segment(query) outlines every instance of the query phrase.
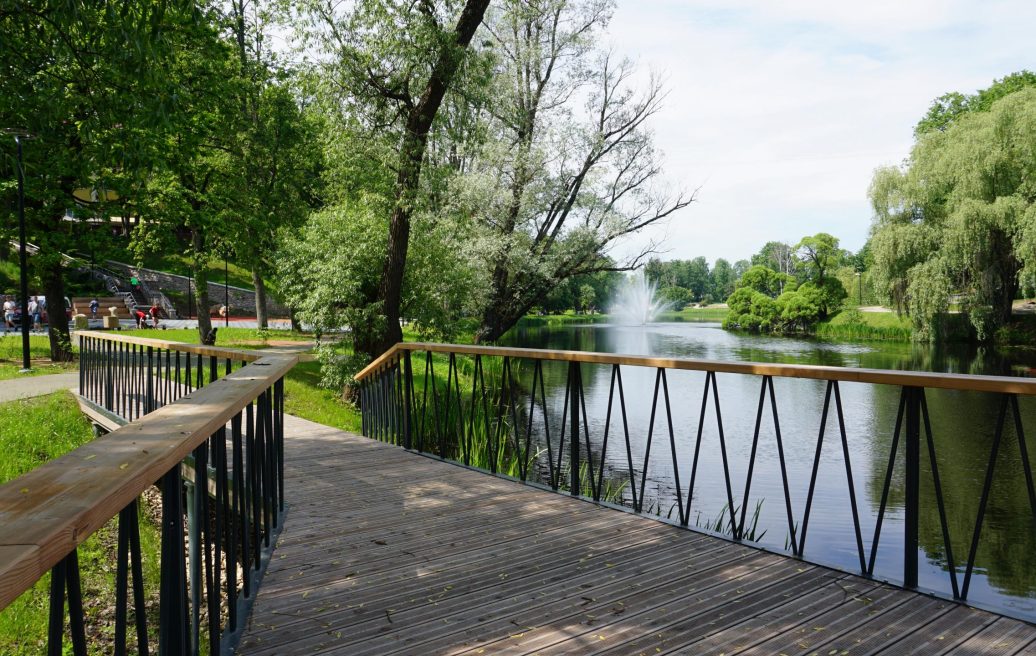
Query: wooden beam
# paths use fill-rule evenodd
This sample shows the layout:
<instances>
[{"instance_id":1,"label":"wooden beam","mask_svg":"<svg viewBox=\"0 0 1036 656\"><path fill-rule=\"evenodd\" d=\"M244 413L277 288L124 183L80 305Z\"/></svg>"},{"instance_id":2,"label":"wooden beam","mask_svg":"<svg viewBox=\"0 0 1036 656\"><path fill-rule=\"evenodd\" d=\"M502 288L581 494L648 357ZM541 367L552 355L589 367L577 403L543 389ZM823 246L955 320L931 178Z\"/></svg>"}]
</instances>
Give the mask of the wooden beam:
<instances>
[{"instance_id":1,"label":"wooden beam","mask_svg":"<svg viewBox=\"0 0 1036 656\"><path fill-rule=\"evenodd\" d=\"M180 461L291 369L298 362L295 356L278 355L262 357L245 367L211 383L178 400L7 483L0 486L0 610L27 588L16 582L34 582L169 470L179 466Z\"/></svg>"},{"instance_id":2,"label":"wooden beam","mask_svg":"<svg viewBox=\"0 0 1036 656\"><path fill-rule=\"evenodd\" d=\"M701 371L851 382L1015 394L1036 396L1036 379L1002 376L987 376L807 365L795 365L768 363L710 361L698 359L670 358L573 351L428 343L397 343L356 375L355 380L361 380L391 363L403 351L420 351L517 358L610 365L620 365L695 371Z\"/></svg>"},{"instance_id":3,"label":"wooden beam","mask_svg":"<svg viewBox=\"0 0 1036 656\"><path fill-rule=\"evenodd\" d=\"M264 351L227 348L193 344L159 339L117 334L109 332L93 331L79 331L74 334L78 339L89 338L103 341L127 343L157 348L224 358L229 358L233 360L249 362L265 357Z\"/></svg>"}]
</instances>

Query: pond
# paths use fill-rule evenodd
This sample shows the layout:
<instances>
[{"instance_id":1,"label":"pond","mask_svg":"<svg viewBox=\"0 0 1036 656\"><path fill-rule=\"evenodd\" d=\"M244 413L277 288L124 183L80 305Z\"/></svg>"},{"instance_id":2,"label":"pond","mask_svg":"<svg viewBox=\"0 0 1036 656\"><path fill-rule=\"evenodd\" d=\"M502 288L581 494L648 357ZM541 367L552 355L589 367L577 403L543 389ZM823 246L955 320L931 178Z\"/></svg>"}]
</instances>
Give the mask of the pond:
<instances>
[{"instance_id":1,"label":"pond","mask_svg":"<svg viewBox=\"0 0 1036 656\"><path fill-rule=\"evenodd\" d=\"M1036 352L960 345L942 346L896 343L844 343L742 334L722 330L718 323L668 322L634 326L600 324L516 329L507 335L506 345L723 361L766 362L977 374L1019 375L1036 367ZM1002 441L968 601L1032 621L1036 616L1036 523L1029 502L1020 450L1010 414ZM953 558L960 580L967 560L1000 407L1000 397L985 393L927 390L926 395L947 515ZM654 424L654 447L646 463L644 456L656 379L656 369L626 366L621 369L635 473L648 469L644 506L661 515L676 518L676 480L686 499L701 414L705 373L669 370L666 375L678 461L673 463L664 401L659 399ZM869 558L882 495L900 399L899 387L856 383L839 384L851 467L865 551ZM808 560L860 572L844 455L833 405L826 428L804 554ZM802 520L816 451L826 388L826 381L774 378L774 389L788 475L794 531ZM734 506L741 507L759 405L761 377L719 373L716 379ZM773 423L768 402L764 411L747 515L751 527L753 511L759 510L754 532L758 545L790 553L790 533ZM728 500L715 411L710 391L688 523L723 530ZM946 595L951 594L946 554L928 453L922 436L919 538L919 586ZM875 577L902 581L904 476L902 439L876 557ZM601 453L611 385L611 367L583 365L582 374L590 439L595 466ZM630 505L628 461L616 410L604 459L607 476L618 484L627 483L622 502ZM553 428L559 426L563 414L567 373L563 365L543 364L547 398L546 412ZM1036 399L1022 398L1019 405L1029 453L1036 454ZM527 390L530 367L519 375ZM545 455L536 462L544 470Z\"/></svg>"}]
</instances>

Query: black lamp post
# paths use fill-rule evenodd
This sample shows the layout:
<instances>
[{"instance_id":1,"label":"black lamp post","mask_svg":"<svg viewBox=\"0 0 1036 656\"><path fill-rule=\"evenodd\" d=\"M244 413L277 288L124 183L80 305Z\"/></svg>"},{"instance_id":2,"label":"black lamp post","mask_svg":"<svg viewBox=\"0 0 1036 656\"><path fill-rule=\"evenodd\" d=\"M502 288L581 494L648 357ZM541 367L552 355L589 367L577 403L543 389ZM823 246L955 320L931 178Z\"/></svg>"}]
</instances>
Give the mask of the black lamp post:
<instances>
[{"instance_id":1,"label":"black lamp post","mask_svg":"<svg viewBox=\"0 0 1036 656\"><path fill-rule=\"evenodd\" d=\"M225 301L224 306L225 310L224 314L225 322L225 327L229 327L229 315L230 311L229 304L229 295L228 272L228 255L225 251L224 257L225 261Z\"/></svg>"},{"instance_id":2,"label":"black lamp post","mask_svg":"<svg viewBox=\"0 0 1036 656\"><path fill-rule=\"evenodd\" d=\"M18 204L19 226L19 250L21 306L21 322L23 361L22 374L31 370L29 336L31 319L28 313L28 280L25 219L24 210L24 190L23 141L32 137L27 131L19 129L5 129L4 132L14 137L17 148L18 174Z\"/></svg>"}]
</instances>

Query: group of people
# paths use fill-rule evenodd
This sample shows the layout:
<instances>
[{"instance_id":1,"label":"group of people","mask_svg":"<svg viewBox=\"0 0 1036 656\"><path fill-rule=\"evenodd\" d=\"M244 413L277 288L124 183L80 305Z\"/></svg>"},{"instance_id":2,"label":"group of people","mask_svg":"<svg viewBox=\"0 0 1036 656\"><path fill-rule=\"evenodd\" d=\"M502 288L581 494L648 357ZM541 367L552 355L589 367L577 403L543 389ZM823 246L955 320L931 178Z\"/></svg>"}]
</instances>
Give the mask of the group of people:
<instances>
[{"instance_id":1,"label":"group of people","mask_svg":"<svg viewBox=\"0 0 1036 656\"><path fill-rule=\"evenodd\" d=\"M19 304L14 296L5 296L3 304L3 320L4 334L11 330L18 329L22 320ZM44 296L30 296L28 304L28 312L32 330L42 332L43 318L46 307L46 300Z\"/></svg>"},{"instance_id":2,"label":"group of people","mask_svg":"<svg viewBox=\"0 0 1036 656\"><path fill-rule=\"evenodd\" d=\"M140 306L133 307L133 315L138 328L157 328L159 324L160 307L156 304L152 304L150 308L145 310ZM147 323L150 318L151 324Z\"/></svg>"}]
</instances>

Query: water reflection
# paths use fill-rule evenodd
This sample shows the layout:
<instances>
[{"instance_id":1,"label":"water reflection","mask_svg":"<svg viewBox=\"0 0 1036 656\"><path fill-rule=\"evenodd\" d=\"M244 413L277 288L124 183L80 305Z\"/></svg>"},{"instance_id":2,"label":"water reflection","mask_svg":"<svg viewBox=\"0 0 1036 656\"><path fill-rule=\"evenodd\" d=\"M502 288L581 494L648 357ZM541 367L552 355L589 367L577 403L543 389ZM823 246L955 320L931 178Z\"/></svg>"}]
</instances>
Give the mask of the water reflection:
<instances>
[{"instance_id":1,"label":"water reflection","mask_svg":"<svg viewBox=\"0 0 1036 656\"><path fill-rule=\"evenodd\" d=\"M624 366L622 373L634 471L647 471L646 504L665 516L676 503L677 480L684 500L691 491L690 523L707 524L725 516L727 499L724 466L730 471L735 507L741 507L759 403L760 377L717 374L719 409L723 425L722 445L715 403L710 396L700 428L702 439L696 468L694 459L706 375L696 372L668 371L667 380L677 461L672 457L667 416L661 394L655 409L651 454L645 459L656 380L656 370ZM732 361L771 362L978 374L1007 374L1036 366L1032 351L999 351L993 348L907 344L851 344L736 334L722 330L716 323L671 323L638 327L597 325L525 329L509 334L510 345ZM1018 441L1012 425L1004 434L969 600L1003 607L1013 614L1036 619L1036 523L1029 502ZM955 563L960 573L967 558L1000 404L993 395L929 390L927 396ZM870 553L901 391L891 386L845 383L840 387L853 486L859 506L865 554ZM837 419L832 409L826 428L805 550L806 558L854 570L860 566L850 509L849 480ZM826 382L776 378L774 385L795 523L802 521L820 425ZM776 432L768 404L764 409L747 515L762 501L758 532L765 532L761 543L776 549L790 548L788 523L777 455ZM603 455L606 470L615 480L628 480L628 462L618 410L605 426L612 370L604 366L583 366L590 439L596 465ZM932 465L923 446L921 489L921 586L949 594L947 556L932 483ZM877 555L875 574L895 581L902 577L903 452L900 447ZM560 364L544 364L549 420L556 431L563 413L567 370ZM1023 398L1020 405L1030 453L1036 453L1036 402ZM610 435L606 451L603 441L606 428Z\"/></svg>"}]
</instances>

